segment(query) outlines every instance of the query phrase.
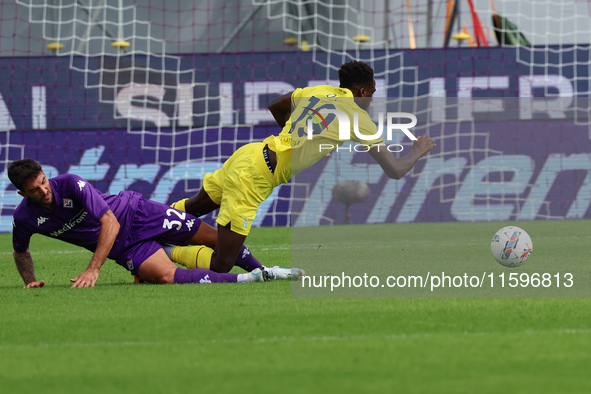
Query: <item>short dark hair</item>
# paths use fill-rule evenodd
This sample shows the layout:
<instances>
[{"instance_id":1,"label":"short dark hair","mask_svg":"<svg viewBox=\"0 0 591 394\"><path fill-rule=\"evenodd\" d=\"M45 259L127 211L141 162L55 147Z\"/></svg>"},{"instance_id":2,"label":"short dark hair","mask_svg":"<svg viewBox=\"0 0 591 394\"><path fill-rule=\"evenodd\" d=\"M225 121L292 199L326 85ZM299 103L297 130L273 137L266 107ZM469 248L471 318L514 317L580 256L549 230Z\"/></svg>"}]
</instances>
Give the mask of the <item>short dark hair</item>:
<instances>
[{"instance_id":1,"label":"short dark hair","mask_svg":"<svg viewBox=\"0 0 591 394\"><path fill-rule=\"evenodd\" d=\"M363 86L371 86L374 82L374 70L368 65L361 61L354 61L354 60L346 63L341 66L338 72L340 84L340 87L345 88L352 89Z\"/></svg>"},{"instance_id":2,"label":"short dark hair","mask_svg":"<svg viewBox=\"0 0 591 394\"><path fill-rule=\"evenodd\" d=\"M40 164L36 161L32 159L24 159L20 160L14 161L8 166L7 173L8 177L14 186L16 186L18 190L24 191L24 189L26 182L33 178L35 178L42 172L42 168Z\"/></svg>"}]
</instances>

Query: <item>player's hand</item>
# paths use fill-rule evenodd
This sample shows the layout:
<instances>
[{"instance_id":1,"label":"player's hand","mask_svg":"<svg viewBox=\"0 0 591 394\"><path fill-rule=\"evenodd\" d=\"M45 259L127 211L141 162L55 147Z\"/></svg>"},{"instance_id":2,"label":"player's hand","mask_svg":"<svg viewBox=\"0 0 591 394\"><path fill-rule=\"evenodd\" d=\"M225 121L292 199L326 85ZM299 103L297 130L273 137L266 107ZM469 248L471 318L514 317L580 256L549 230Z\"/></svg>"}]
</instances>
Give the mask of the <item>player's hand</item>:
<instances>
[{"instance_id":1,"label":"player's hand","mask_svg":"<svg viewBox=\"0 0 591 394\"><path fill-rule=\"evenodd\" d=\"M75 278L69 280L74 283L70 288L94 287L99 275L99 270L91 267L90 267L85 270L79 275Z\"/></svg>"},{"instance_id":2,"label":"player's hand","mask_svg":"<svg viewBox=\"0 0 591 394\"><path fill-rule=\"evenodd\" d=\"M35 281L27 284L24 288L40 288L44 286L45 282L46 281L38 281L40 282Z\"/></svg>"},{"instance_id":3,"label":"player's hand","mask_svg":"<svg viewBox=\"0 0 591 394\"><path fill-rule=\"evenodd\" d=\"M432 139L427 135L425 133L425 135L417 137L417 140L413 142L413 146L412 149L418 153L420 158L421 157L425 155L431 151L436 145L433 139Z\"/></svg>"}]
</instances>

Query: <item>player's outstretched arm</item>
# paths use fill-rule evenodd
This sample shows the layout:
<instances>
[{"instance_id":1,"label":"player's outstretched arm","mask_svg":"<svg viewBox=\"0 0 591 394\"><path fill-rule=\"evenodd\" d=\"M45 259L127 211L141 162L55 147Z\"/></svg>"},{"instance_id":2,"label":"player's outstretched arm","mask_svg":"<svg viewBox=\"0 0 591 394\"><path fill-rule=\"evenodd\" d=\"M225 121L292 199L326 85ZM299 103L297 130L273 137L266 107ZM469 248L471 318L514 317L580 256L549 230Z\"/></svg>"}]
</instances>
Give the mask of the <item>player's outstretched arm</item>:
<instances>
[{"instance_id":1,"label":"player's outstretched arm","mask_svg":"<svg viewBox=\"0 0 591 394\"><path fill-rule=\"evenodd\" d=\"M34 268L34 264L29 249L24 252L13 252L14 259L18 270L25 284L24 288L43 287L46 281L37 281L35 274Z\"/></svg>"},{"instance_id":2,"label":"player's outstretched arm","mask_svg":"<svg viewBox=\"0 0 591 394\"><path fill-rule=\"evenodd\" d=\"M280 127L283 128L290 116L292 111L291 104L291 98L293 91L278 97L271 102L268 107L274 118Z\"/></svg>"},{"instance_id":3,"label":"player's outstretched arm","mask_svg":"<svg viewBox=\"0 0 591 394\"><path fill-rule=\"evenodd\" d=\"M83 272L74 279L70 279L73 283L72 288L81 287L94 287L99 275L99 271L106 260L109 254L119 232L120 225L117 219L111 210L108 210L100 220L101 227L98 239L97 246L89 265Z\"/></svg>"},{"instance_id":4,"label":"player's outstretched arm","mask_svg":"<svg viewBox=\"0 0 591 394\"><path fill-rule=\"evenodd\" d=\"M436 145L434 141L426 135L417 137L416 141L413 142L411 152L401 158L396 158L392 153L388 151L384 145L372 147L369 151L370 154L382 168L387 176L394 179L399 179L411 170L419 159L431 151Z\"/></svg>"}]
</instances>

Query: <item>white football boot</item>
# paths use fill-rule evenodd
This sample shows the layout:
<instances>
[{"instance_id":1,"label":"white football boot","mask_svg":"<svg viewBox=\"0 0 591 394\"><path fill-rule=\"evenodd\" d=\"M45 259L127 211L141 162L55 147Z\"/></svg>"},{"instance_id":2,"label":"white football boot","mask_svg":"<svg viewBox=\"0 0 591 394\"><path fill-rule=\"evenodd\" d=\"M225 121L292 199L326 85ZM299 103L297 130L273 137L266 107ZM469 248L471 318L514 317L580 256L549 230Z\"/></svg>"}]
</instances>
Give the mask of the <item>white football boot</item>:
<instances>
[{"instance_id":1,"label":"white football boot","mask_svg":"<svg viewBox=\"0 0 591 394\"><path fill-rule=\"evenodd\" d=\"M259 268L257 268L252 271L248 273L247 272L248 277L246 281L247 282L265 282L270 281L274 279L272 274L267 270L262 270Z\"/></svg>"},{"instance_id":2,"label":"white football boot","mask_svg":"<svg viewBox=\"0 0 591 394\"><path fill-rule=\"evenodd\" d=\"M266 268L267 271L272 275L273 279L282 280L290 280L295 281L306 275L305 271L299 268L286 268L275 266L271 268Z\"/></svg>"}]
</instances>

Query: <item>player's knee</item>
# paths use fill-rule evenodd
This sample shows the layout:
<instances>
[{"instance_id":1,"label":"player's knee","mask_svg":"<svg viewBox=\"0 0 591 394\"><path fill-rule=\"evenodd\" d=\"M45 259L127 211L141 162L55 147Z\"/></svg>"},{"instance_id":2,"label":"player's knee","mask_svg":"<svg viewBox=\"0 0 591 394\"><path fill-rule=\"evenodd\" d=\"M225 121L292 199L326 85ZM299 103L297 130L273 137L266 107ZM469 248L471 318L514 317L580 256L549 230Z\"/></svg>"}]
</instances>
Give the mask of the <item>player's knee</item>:
<instances>
[{"instance_id":1,"label":"player's knee","mask_svg":"<svg viewBox=\"0 0 591 394\"><path fill-rule=\"evenodd\" d=\"M174 282L174 270L170 270L165 272L160 273L154 278L156 283L161 284L173 284Z\"/></svg>"}]
</instances>

